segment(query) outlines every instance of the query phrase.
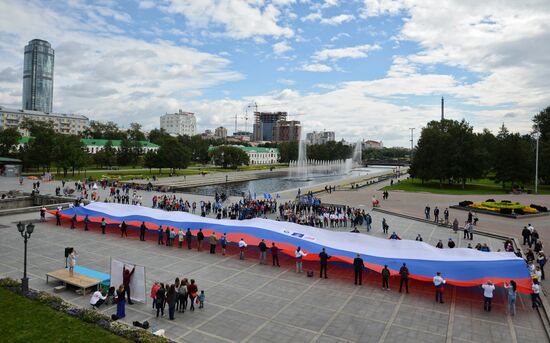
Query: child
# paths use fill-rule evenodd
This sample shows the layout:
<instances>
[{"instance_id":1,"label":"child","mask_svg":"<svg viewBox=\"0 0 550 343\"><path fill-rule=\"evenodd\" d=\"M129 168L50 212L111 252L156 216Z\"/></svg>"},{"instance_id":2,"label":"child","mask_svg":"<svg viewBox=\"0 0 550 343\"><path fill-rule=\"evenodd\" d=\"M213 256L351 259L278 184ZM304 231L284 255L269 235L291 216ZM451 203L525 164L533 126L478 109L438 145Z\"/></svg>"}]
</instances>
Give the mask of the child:
<instances>
[{"instance_id":1,"label":"child","mask_svg":"<svg viewBox=\"0 0 550 343\"><path fill-rule=\"evenodd\" d=\"M205 308L204 307L204 303L205 297L204 290L201 290L201 292L198 298L199 298L199 309Z\"/></svg>"}]
</instances>

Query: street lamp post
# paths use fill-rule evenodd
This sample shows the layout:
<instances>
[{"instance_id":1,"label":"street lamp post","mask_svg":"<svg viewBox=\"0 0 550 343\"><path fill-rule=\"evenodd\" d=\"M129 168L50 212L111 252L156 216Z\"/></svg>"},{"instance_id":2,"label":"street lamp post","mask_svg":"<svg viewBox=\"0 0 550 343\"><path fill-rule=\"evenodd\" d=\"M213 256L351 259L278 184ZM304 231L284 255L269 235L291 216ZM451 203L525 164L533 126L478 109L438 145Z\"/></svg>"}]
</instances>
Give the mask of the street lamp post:
<instances>
[{"instance_id":1,"label":"street lamp post","mask_svg":"<svg viewBox=\"0 0 550 343\"><path fill-rule=\"evenodd\" d=\"M535 169L535 194L538 194L538 169L539 151L539 147L540 131L539 133L538 131L534 133L534 137L536 140L536 150Z\"/></svg>"},{"instance_id":2,"label":"street lamp post","mask_svg":"<svg viewBox=\"0 0 550 343\"><path fill-rule=\"evenodd\" d=\"M28 292L29 286L28 287L27 266L27 243L30 238L30 237L34 230L34 224L30 223L26 225L20 222L17 225L18 230L23 238L24 238L24 274L22 280L22 292L24 293Z\"/></svg>"}]
</instances>

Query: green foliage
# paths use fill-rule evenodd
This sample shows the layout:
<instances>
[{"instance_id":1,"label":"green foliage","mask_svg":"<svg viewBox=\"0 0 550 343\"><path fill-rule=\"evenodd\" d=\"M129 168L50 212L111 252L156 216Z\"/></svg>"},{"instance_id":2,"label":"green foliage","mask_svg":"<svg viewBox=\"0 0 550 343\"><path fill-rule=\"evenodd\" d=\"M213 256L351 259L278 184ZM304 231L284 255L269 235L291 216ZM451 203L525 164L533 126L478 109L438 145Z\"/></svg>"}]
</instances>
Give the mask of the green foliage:
<instances>
[{"instance_id":1,"label":"green foliage","mask_svg":"<svg viewBox=\"0 0 550 343\"><path fill-rule=\"evenodd\" d=\"M368 148L362 151L362 157L364 161L373 160L389 160L404 159L410 157L410 149L398 147L394 147L390 148L382 147L384 148Z\"/></svg>"},{"instance_id":2,"label":"green foliage","mask_svg":"<svg viewBox=\"0 0 550 343\"><path fill-rule=\"evenodd\" d=\"M539 177L544 183L549 184L550 182L550 107L547 107L535 116L533 120L535 132L536 131L540 132L539 149Z\"/></svg>"},{"instance_id":3,"label":"green foliage","mask_svg":"<svg viewBox=\"0 0 550 343\"><path fill-rule=\"evenodd\" d=\"M104 147L93 156L94 163L101 167L107 166L108 167L115 166L116 162L117 153L115 148L114 148L111 140L108 140Z\"/></svg>"},{"instance_id":4,"label":"green foliage","mask_svg":"<svg viewBox=\"0 0 550 343\"><path fill-rule=\"evenodd\" d=\"M214 164L226 168L229 166L232 168L236 168L242 165L249 165L249 158L245 151L239 148L230 146L220 146L210 151L210 157Z\"/></svg>"},{"instance_id":5,"label":"green foliage","mask_svg":"<svg viewBox=\"0 0 550 343\"><path fill-rule=\"evenodd\" d=\"M120 165L129 165L136 166L139 160L139 157L141 153L141 146L139 142L130 140L127 137L121 140L120 148L117 154L117 163Z\"/></svg>"},{"instance_id":6,"label":"green foliage","mask_svg":"<svg viewBox=\"0 0 550 343\"><path fill-rule=\"evenodd\" d=\"M328 161L331 160L338 160L350 158L352 153L353 148L340 142L330 141L325 144L311 145L307 146L307 157L308 159Z\"/></svg>"},{"instance_id":7,"label":"green foliage","mask_svg":"<svg viewBox=\"0 0 550 343\"><path fill-rule=\"evenodd\" d=\"M157 152L157 156L153 161L157 163L154 165L158 168L167 167L172 169L173 172L176 169L184 169L188 167L191 161L191 154L190 150L181 143L178 139L174 138L169 138L171 139L166 139L160 147Z\"/></svg>"},{"instance_id":8,"label":"green foliage","mask_svg":"<svg viewBox=\"0 0 550 343\"><path fill-rule=\"evenodd\" d=\"M280 162L283 163L287 163L290 161L299 159L298 158L298 142L283 142L278 145L280 156Z\"/></svg>"},{"instance_id":9,"label":"green foliage","mask_svg":"<svg viewBox=\"0 0 550 343\"><path fill-rule=\"evenodd\" d=\"M110 121L106 123L104 123L97 121L91 121L89 128L86 129L83 134L85 138L100 139L116 140L120 140L128 138L126 133L121 131L116 123Z\"/></svg>"},{"instance_id":10,"label":"green foliage","mask_svg":"<svg viewBox=\"0 0 550 343\"><path fill-rule=\"evenodd\" d=\"M54 160L58 168L62 168L65 177L69 168L72 169L72 175L77 170L87 165L88 163L88 155L84 150L84 146L79 137L74 135L70 135L56 134L54 141Z\"/></svg>"},{"instance_id":11,"label":"green foliage","mask_svg":"<svg viewBox=\"0 0 550 343\"><path fill-rule=\"evenodd\" d=\"M53 124L48 121L35 121L25 118L21 126L23 128L29 130L30 134L32 138L22 152L20 156L26 166L32 166L41 167L48 170L55 157L55 149L54 151L56 133L53 128Z\"/></svg>"},{"instance_id":12,"label":"green foliage","mask_svg":"<svg viewBox=\"0 0 550 343\"><path fill-rule=\"evenodd\" d=\"M143 141L146 139L145 135L142 131L142 125L138 123L130 123L130 129L127 130L127 136L130 141L134 141L138 142L139 141Z\"/></svg>"},{"instance_id":13,"label":"green foliage","mask_svg":"<svg viewBox=\"0 0 550 343\"><path fill-rule=\"evenodd\" d=\"M510 133L503 124L496 138L497 142L495 153L494 167L495 175L495 180L502 183L509 182L513 184L517 182L524 183L531 179L533 168L532 159L532 155L529 138L523 137L517 133Z\"/></svg>"},{"instance_id":14,"label":"green foliage","mask_svg":"<svg viewBox=\"0 0 550 343\"><path fill-rule=\"evenodd\" d=\"M19 140L21 136L19 132L16 128L7 128L0 131L0 156L5 157L15 156L14 152Z\"/></svg>"},{"instance_id":15,"label":"green foliage","mask_svg":"<svg viewBox=\"0 0 550 343\"><path fill-rule=\"evenodd\" d=\"M162 145L163 141L172 137L163 129L154 129L149 132L149 133L148 137L149 141L153 143L158 145Z\"/></svg>"}]
</instances>

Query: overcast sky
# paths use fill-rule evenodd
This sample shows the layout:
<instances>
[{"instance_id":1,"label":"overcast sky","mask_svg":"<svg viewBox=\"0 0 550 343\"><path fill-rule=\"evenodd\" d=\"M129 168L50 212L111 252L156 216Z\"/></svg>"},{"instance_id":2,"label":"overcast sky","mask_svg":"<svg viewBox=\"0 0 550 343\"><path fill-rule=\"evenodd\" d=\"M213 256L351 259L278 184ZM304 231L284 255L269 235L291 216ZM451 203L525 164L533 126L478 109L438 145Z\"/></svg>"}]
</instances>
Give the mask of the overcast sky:
<instances>
[{"instance_id":1,"label":"overcast sky","mask_svg":"<svg viewBox=\"0 0 550 343\"><path fill-rule=\"evenodd\" d=\"M233 132L236 114L243 117L249 103L256 102L261 111L286 110L291 119L302 120L304 132L327 129L336 131L337 140L382 139L386 146L409 146L410 127L420 129L427 121L440 118L440 96L446 98L446 117L454 119L466 118L478 131L485 127L495 131L504 122L512 131L529 132L532 116L550 104L550 0L418 0L309 1L305 0L166 0L91 1L69 0L42 1L0 0L0 105L21 108L23 48L30 39L39 38L49 41L55 50L54 112L82 113L94 120L113 120L123 127L136 120L147 129L159 127L159 115L180 109L197 113L199 131L223 125ZM245 120L239 117L239 129L245 129Z\"/></svg>"}]
</instances>

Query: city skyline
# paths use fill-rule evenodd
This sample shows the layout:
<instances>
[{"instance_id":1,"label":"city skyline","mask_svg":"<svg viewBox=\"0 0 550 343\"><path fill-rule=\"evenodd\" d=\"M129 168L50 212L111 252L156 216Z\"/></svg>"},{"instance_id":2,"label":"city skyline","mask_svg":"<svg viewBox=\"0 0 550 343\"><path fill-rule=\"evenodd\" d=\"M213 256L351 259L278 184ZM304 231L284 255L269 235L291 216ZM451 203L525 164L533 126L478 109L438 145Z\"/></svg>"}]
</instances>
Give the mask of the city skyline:
<instances>
[{"instance_id":1,"label":"city skyline","mask_svg":"<svg viewBox=\"0 0 550 343\"><path fill-rule=\"evenodd\" d=\"M486 127L494 131L504 122L511 131L529 132L533 115L549 104L550 83L546 70L549 60L547 41L550 37L550 3L541 0L518 4L487 1L482 4L459 1L386 1L366 0L362 2L278 0L249 3L239 2L186 0L117 2L43 1L18 2L7 0L0 4L0 106L20 107L22 100L24 46L34 38L49 41L56 52L53 108L57 112L85 114L93 120L112 120L123 126L134 121L142 123L147 130L158 127L160 115L181 109L197 114L197 132L220 126L233 129L235 114L243 115L251 102L257 102L259 111L288 111L290 120L301 120L303 132L330 130L348 141L376 138L388 146L408 146L411 127L419 128L440 117L440 97L445 96L445 118L469 121L478 131ZM239 119L239 129L244 130L244 120ZM253 117L249 109L249 129Z\"/></svg>"}]
</instances>

